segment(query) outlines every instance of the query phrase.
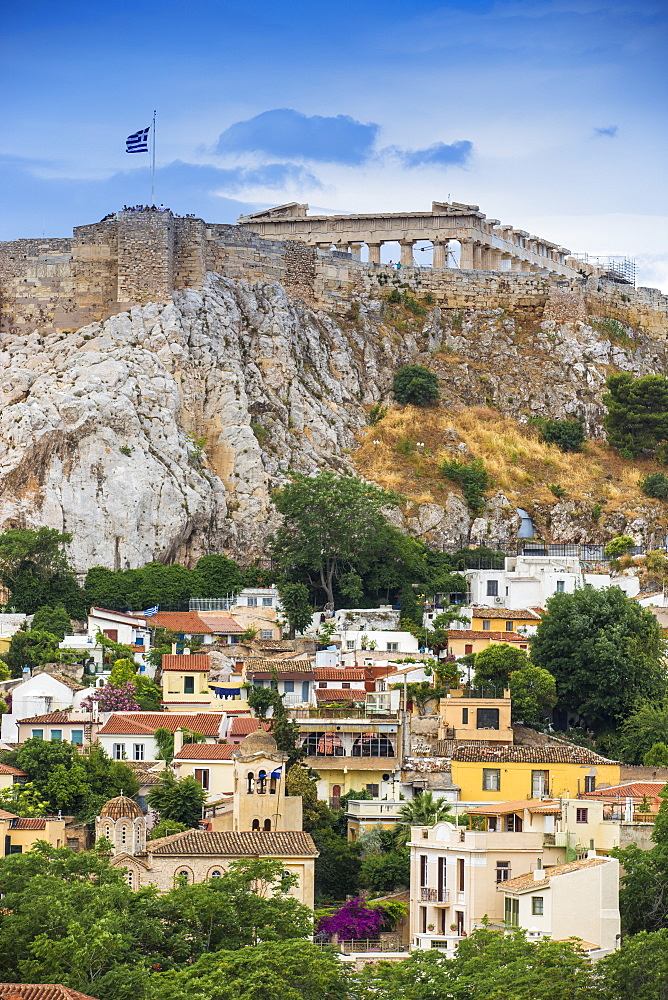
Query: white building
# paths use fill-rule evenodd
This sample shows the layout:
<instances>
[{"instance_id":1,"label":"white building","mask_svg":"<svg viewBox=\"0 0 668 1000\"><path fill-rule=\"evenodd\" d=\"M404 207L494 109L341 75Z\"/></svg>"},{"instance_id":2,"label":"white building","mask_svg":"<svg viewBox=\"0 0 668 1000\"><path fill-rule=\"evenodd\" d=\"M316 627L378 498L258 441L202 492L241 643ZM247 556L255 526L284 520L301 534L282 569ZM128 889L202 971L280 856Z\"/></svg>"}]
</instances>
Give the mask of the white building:
<instances>
[{"instance_id":1,"label":"white building","mask_svg":"<svg viewBox=\"0 0 668 1000\"><path fill-rule=\"evenodd\" d=\"M639 581L637 577L622 576L613 578L607 573L584 573L580 561L576 556L519 555L506 557L504 569L473 569L464 571L470 590L470 604L475 605L514 608L544 607L547 599L558 593L573 593L576 588L591 584L596 590L614 585L619 586L630 597L635 597L639 592Z\"/></svg>"},{"instance_id":2,"label":"white building","mask_svg":"<svg viewBox=\"0 0 668 1000\"><path fill-rule=\"evenodd\" d=\"M113 760L144 761L155 761L160 759L157 744L154 737L155 731L159 728L164 728L175 734L180 729L200 734L205 737L205 743L215 743L222 738L222 734L227 726L227 714L215 712L195 712L191 713L169 712L118 712L110 713L104 724L98 733L98 742Z\"/></svg>"},{"instance_id":3,"label":"white building","mask_svg":"<svg viewBox=\"0 0 668 1000\"><path fill-rule=\"evenodd\" d=\"M94 692L95 687L84 687L77 682L63 675L56 675L43 672L27 677L12 689L12 711L1 716L2 723L1 740L11 743L17 742L19 734L16 721L72 708L78 708L83 700Z\"/></svg>"},{"instance_id":4,"label":"white building","mask_svg":"<svg viewBox=\"0 0 668 1000\"><path fill-rule=\"evenodd\" d=\"M345 654L363 651L368 651L371 658L384 658L384 654L391 654L391 658L397 656L415 656L419 651L418 641L411 633L404 631L398 631L380 630L363 632L359 630L340 629L332 638L340 640L342 658L345 662Z\"/></svg>"}]
</instances>

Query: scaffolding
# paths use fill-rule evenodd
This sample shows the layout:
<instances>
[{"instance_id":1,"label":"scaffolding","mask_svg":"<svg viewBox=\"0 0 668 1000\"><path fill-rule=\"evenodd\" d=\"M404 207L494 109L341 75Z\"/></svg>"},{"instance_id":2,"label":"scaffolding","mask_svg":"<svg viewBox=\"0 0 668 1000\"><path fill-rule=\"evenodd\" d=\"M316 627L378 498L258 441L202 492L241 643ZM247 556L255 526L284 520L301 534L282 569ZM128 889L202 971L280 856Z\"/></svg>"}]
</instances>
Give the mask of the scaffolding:
<instances>
[{"instance_id":1,"label":"scaffolding","mask_svg":"<svg viewBox=\"0 0 668 1000\"><path fill-rule=\"evenodd\" d=\"M583 253L571 255L576 259L600 269L600 277L616 282L635 286L636 278L636 264L634 259L620 255L598 256Z\"/></svg>"}]
</instances>

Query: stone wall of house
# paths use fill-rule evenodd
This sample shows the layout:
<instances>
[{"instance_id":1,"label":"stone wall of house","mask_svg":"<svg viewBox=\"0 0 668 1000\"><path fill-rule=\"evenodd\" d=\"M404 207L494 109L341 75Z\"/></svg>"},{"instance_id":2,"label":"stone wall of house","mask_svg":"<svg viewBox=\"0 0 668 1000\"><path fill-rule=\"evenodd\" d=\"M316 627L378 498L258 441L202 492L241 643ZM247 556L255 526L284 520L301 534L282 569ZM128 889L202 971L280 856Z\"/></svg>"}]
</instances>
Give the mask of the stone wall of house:
<instances>
[{"instance_id":1,"label":"stone wall of house","mask_svg":"<svg viewBox=\"0 0 668 1000\"><path fill-rule=\"evenodd\" d=\"M207 271L235 279L283 285L291 298L317 309L346 312L356 300L384 299L393 288L455 313L501 308L527 320L582 321L588 316L599 317L614 335L614 320L664 340L668 326L668 298L655 289L635 288L593 278L563 278L539 273L407 267L397 270L387 265L366 264L347 254L310 247L300 242L267 240L240 226L205 223L202 219L176 217L170 212L122 212L102 222L74 228L74 239L21 240L0 244L0 333L20 336L75 329L150 301L166 303L176 289L202 289Z\"/></svg>"}]
</instances>

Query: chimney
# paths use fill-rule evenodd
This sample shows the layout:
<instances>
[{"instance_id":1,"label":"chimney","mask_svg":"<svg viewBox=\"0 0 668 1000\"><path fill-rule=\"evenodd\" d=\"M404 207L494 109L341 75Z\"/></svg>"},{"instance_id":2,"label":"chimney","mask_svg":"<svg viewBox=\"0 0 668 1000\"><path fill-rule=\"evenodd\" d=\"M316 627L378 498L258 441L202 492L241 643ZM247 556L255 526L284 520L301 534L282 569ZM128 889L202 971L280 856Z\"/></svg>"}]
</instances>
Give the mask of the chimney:
<instances>
[{"instance_id":1,"label":"chimney","mask_svg":"<svg viewBox=\"0 0 668 1000\"><path fill-rule=\"evenodd\" d=\"M176 756L183 747L184 741L184 733L182 729L177 729L174 734L174 756Z\"/></svg>"},{"instance_id":2,"label":"chimney","mask_svg":"<svg viewBox=\"0 0 668 1000\"><path fill-rule=\"evenodd\" d=\"M539 882L544 880L546 876L545 872L542 866L542 859L539 857L537 861L537 866L533 873L533 878L535 882Z\"/></svg>"},{"instance_id":3,"label":"chimney","mask_svg":"<svg viewBox=\"0 0 668 1000\"><path fill-rule=\"evenodd\" d=\"M596 858L597 854L594 845L594 841L592 838L590 841L590 845L589 849L587 853L587 859Z\"/></svg>"}]
</instances>

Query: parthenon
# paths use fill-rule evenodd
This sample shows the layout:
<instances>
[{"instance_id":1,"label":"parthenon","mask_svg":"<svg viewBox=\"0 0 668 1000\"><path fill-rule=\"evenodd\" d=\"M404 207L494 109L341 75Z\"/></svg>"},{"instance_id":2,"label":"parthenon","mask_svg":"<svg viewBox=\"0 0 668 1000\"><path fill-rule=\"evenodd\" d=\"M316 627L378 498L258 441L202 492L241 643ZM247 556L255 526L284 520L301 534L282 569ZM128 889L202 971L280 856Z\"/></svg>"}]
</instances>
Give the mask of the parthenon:
<instances>
[{"instance_id":1,"label":"parthenon","mask_svg":"<svg viewBox=\"0 0 668 1000\"><path fill-rule=\"evenodd\" d=\"M369 264L380 264L382 243L399 242L401 250L401 266L414 267L414 244L427 240L433 247L433 268L446 268L457 262L459 268L469 270L540 272L570 277L582 271L582 263L569 256L571 251L548 240L486 217L477 206L458 203L433 202L431 212L350 214L346 215L308 215L308 205L294 202L238 218L238 224L266 238L301 241L324 250L334 249L360 256L362 245L367 244Z\"/></svg>"}]
</instances>

